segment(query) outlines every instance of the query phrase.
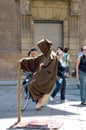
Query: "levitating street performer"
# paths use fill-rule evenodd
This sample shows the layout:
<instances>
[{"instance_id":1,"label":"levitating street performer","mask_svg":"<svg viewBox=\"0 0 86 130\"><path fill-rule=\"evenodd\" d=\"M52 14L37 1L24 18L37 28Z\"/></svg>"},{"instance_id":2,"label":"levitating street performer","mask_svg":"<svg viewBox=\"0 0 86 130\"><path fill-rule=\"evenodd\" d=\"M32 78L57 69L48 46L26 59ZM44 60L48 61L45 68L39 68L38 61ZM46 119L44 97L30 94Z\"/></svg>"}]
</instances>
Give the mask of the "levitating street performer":
<instances>
[{"instance_id":1,"label":"levitating street performer","mask_svg":"<svg viewBox=\"0 0 86 130\"><path fill-rule=\"evenodd\" d=\"M52 42L47 39L42 39L42 40L37 43L37 44L39 48L42 53L42 54L39 55L33 59L31 58L26 58L26 59L24 58L20 60L21 65L21 69L24 71L29 71L33 72L33 75L28 85L28 88L32 98L37 101L36 108L36 109L40 109L45 104L48 99L50 95L50 93L53 87L56 80L57 70L57 58L55 53L50 49L52 45ZM41 65L41 69L37 69L40 68Z\"/></svg>"}]
</instances>

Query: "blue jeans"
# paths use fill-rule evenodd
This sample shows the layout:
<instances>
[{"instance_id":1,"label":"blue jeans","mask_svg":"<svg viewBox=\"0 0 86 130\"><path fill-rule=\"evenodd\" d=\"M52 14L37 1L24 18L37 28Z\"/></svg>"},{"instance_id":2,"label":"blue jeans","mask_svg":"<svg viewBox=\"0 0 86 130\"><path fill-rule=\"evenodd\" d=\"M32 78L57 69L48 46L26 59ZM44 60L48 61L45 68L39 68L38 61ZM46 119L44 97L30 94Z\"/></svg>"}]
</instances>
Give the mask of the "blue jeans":
<instances>
[{"instance_id":1,"label":"blue jeans","mask_svg":"<svg viewBox=\"0 0 86 130\"><path fill-rule=\"evenodd\" d=\"M59 82L59 78L57 79L55 88L54 89L52 93L51 94L52 98L53 96L53 99L60 90L60 96L61 100L65 100L65 94L66 84L66 80L64 76L62 79L62 82Z\"/></svg>"},{"instance_id":2,"label":"blue jeans","mask_svg":"<svg viewBox=\"0 0 86 130\"><path fill-rule=\"evenodd\" d=\"M80 82L80 91L81 101L86 101L86 73L79 70L79 74Z\"/></svg>"}]
</instances>

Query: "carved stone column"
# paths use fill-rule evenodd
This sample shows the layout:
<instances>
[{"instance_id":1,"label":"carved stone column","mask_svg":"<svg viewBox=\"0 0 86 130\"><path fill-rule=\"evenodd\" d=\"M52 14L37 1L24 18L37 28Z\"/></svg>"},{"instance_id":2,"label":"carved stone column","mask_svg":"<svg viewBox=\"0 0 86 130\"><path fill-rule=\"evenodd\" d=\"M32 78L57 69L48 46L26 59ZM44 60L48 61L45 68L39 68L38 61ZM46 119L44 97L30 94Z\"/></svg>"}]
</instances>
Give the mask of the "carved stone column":
<instances>
[{"instance_id":1,"label":"carved stone column","mask_svg":"<svg viewBox=\"0 0 86 130\"><path fill-rule=\"evenodd\" d=\"M22 53L23 55L27 55L27 51L30 47L31 49L32 39L32 32L31 23L32 19L31 10L31 0L20 0L20 16L21 30L21 45Z\"/></svg>"},{"instance_id":2,"label":"carved stone column","mask_svg":"<svg viewBox=\"0 0 86 130\"><path fill-rule=\"evenodd\" d=\"M80 15L80 8L81 0L71 0L71 15Z\"/></svg>"},{"instance_id":3,"label":"carved stone column","mask_svg":"<svg viewBox=\"0 0 86 130\"><path fill-rule=\"evenodd\" d=\"M71 55L73 59L74 63L75 65L75 61L74 62L76 54L78 52L79 48L79 25L80 11L81 0L71 0L70 5L70 9L69 24L69 48L71 48Z\"/></svg>"},{"instance_id":4,"label":"carved stone column","mask_svg":"<svg viewBox=\"0 0 86 130\"><path fill-rule=\"evenodd\" d=\"M70 44L71 44L73 49L78 49L79 47L79 20L80 12L80 8L81 0L71 0L71 5L70 9L71 7L71 12L69 20L70 22Z\"/></svg>"},{"instance_id":5,"label":"carved stone column","mask_svg":"<svg viewBox=\"0 0 86 130\"><path fill-rule=\"evenodd\" d=\"M21 13L24 14L29 14L30 12L30 1L28 0L20 0Z\"/></svg>"}]
</instances>

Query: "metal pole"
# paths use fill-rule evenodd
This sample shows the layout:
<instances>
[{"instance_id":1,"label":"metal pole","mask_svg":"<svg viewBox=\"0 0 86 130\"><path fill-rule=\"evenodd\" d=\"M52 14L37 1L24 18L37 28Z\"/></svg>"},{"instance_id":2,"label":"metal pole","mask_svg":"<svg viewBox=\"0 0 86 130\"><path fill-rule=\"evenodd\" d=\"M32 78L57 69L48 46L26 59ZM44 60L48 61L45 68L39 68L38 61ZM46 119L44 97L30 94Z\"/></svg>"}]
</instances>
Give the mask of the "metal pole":
<instances>
[{"instance_id":1,"label":"metal pole","mask_svg":"<svg viewBox=\"0 0 86 130\"><path fill-rule=\"evenodd\" d=\"M18 96L18 121L21 121L21 64L19 62L18 67L18 83L17 88L18 86L17 90L18 88L17 92Z\"/></svg>"}]
</instances>

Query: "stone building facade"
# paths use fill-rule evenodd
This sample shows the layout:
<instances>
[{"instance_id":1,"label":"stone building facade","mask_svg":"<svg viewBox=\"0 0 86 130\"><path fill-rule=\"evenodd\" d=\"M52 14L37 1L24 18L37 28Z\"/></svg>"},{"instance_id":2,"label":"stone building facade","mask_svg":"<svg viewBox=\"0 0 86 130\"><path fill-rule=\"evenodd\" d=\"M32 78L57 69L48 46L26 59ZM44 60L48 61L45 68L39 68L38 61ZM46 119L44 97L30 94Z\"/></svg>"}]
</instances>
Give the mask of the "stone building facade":
<instances>
[{"instance_id":1,"label":"stone building facade","mask_svg":"<svg viewBox=\"0 0 86 130\"><path fill-rule=\"evenodd\" d=\"M85 11L86 13L85 5L86 7L86 0L11 0L5 1L7 0L1 0L0 3L0 79L2 80L7 79L5 80L13 79L17 79L17 62L19 58L23 56L27 56L28 49L32 48L34 45L36 48L36 42L42 39L43 38L47 38L53 42L53 46L52 49L56 50L57 46L65 47L69 47L71 56L72 63L71 64L71 69L75 63L75 57L80 48L86 43L81 42L84 41L86 37L86 28L85 24L86 18Z\"/></svg>"}]
</instances>

